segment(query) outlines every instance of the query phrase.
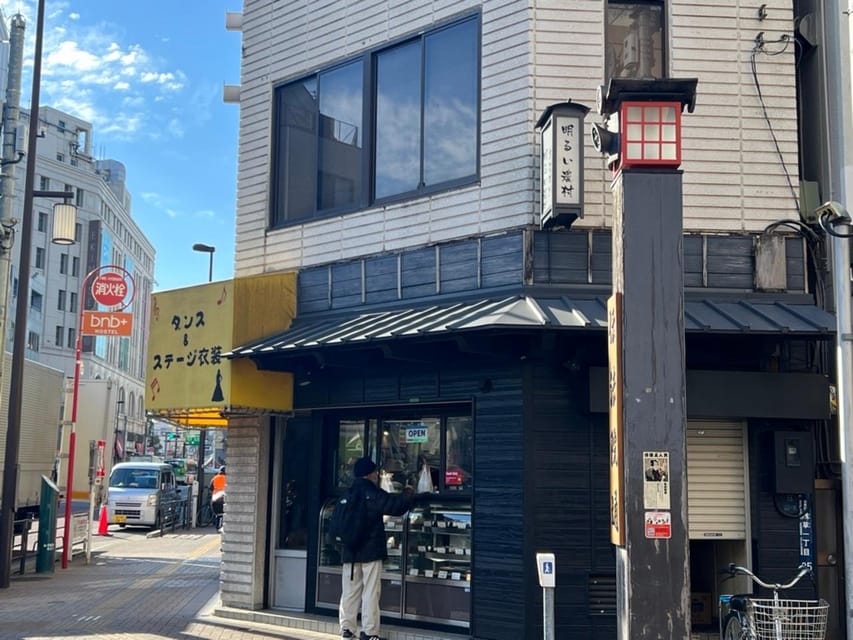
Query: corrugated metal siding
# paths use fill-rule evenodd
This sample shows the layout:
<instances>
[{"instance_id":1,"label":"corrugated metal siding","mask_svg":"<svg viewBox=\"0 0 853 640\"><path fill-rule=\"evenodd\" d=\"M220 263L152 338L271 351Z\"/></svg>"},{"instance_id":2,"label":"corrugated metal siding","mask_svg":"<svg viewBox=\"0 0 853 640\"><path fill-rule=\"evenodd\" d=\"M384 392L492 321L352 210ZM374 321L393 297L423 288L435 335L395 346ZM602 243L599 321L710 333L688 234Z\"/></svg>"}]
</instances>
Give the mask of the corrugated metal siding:
<instances>
[{"instance_id":1,"label":"corrugated metal siding","mask_svg":"<svg viewBox=\"0 0 853 640\"><path fill-rule=\"evenodd\" d=\"M242 73L240 158L238 180L237 248L234 272L239 275L339 260L527 225L535 222L532 144L533 137L529 71L529 26L526 0L510 0L482 3L472 0L410 2L402 4L393 0L324 3L321 7L305 0L277 1L257 0L244 3L243 38L245 54ZM453 191L267 233L272 84L284 82L405 35L409 35L476 8L482 8L481 185ZM507 164L508 158L523 159L517 167Z\"/></svg>"},{"instance_id":2,"label":"corrugated metal siding","mask_svg":"<svg viewBox=\"0 0 853 640\"><path fill-rule=\"evenodd\" d=\"M247 0L244 6L240 149L239 153L236 275L311 265L534 224L538 215L538 145L533 123L547 105L568 98L592 106L603 68L603 3L586 1L521 0L397 2L393 0L336 1L317 5L307 0ZM272 86L473 9L482 9L481 184L440 194L267 233ZM728 3L675 0L669 3L670 65L673 77L699 77L696 112L684 116L684 225L687 230L758 231L771 221L798 216L775 150L749 72L749 54L759 27L769 42L792 29L792 6L783 0L766 3L769 17L758 25L754 8ZM790 175L797 176L796 119L792 45L783 55L758 57L758 72L769 111ZM590 145L585 145L586 217L575 223L577 227L602 227L611 224L610 175Z\"/></svg>"},{"instance_id":3,"label":"corrugated metal siding","mask_svg":"<svg viewBox=\"0 0 853 640\"><path fill-rule=\"evenodd\" d=\"M683 145L685 228L698 230L755 231L778 219L798 217L797 209L774 149L772 137L764 120L749 68L749 60L755 37L760 30L768 43L792 32L792 3L786 0L773 0L765 4L768 17L759 24L754 7L731 2L680 0L670 2L670 38L671 72L674 77L699 77L695 113L685 115ZM792 42L781 56L758 55L757 69L768 111L788 169L796 188L798 171L797 140L797 113L794 70L795 47ZM781 51L780 45L767 44L769 52Z\"/></svg>"},{"instance_id":4,"label":"corrugated metal siding","mask_svg":"<svg viewBox=\"0 0 853 640\"><path fill-rule=\"evenodd\" d=\"M744 424L739 422L687 421L688 516L689 538L699 540L746 539L747 496L746 481Z\"/></svg>"}]
</instances>

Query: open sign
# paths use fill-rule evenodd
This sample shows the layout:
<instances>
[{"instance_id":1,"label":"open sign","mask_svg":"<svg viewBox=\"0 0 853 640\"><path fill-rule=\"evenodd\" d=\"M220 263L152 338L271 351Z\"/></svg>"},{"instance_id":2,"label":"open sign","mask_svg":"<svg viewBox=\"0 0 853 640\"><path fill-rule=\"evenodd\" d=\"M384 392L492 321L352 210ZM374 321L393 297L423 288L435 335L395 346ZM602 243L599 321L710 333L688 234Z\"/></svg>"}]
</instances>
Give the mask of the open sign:
<instances>
[{"instance_id":1,"label":"open sign","mask_svg":"<svg viewBox=\"0 0 853 640\"><path fill-rule=\"evenodd\" d=\"M406 428L406 443L428 443L428 430L426 426L422 425L415 426Z\"/></svg>"}]
</instances>

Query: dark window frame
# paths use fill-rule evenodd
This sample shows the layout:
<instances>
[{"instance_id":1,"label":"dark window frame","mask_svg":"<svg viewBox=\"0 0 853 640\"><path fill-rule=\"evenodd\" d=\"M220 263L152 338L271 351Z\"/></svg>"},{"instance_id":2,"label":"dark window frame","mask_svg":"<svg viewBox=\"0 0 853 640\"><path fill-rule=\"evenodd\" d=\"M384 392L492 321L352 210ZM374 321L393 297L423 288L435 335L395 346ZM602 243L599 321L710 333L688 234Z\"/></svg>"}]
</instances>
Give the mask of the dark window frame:
<instances>
[{"instance_id":1,"label":"dark window frame","mask_svg":"<svg viewBox=\"0 0 853 640\"><path fill-rule=\"evenodd\" d=\"M645 5L651 7L656 7L660 10L661 22L660 71L660 79L664 79L670 77L668 50L668 34L667 7L666 0L607 0L605 7L605 18L604 39L605 53L604 78L605 86L609 83L611 76L608 68L607 57L608 48L611 44L608 40L609 19L608 14L609 9L613 6L622 5ZM623 77L634 77L632 76L620 76Z\"/></svg>"},{"instance_id":2,"label":"dark window frame","mask_svg":"<svg viewBox=\"0 0 853 640\"><path fill-rule=\"evenodd\" d=\"M436 24L429 29L390 41L333 65L276 85L273 89L272 111L273 121L271 144L270 180L271 188L267 216L267 231L276 230L399 202L404 202L478 183L481 179L482 91L482 24L480 11L466 13ZM422 89L425 81L424 42L429 36L470 21L476 24L475 62L477 79L476 96L475 170L471 175L450 179L434 185L422 186L424 160L424 142L423 133L424 95L421 91L421 119L420 146L421 184L414 190L381 198L374 198L376 157L376 100L377 78L376 67L379 54L412 42L420 42L421 52L420 76ZM361 60L363 79L362 90L362 129L360 197L354 204L320 210L318 189L315 183L313 196L314 206L311 214L295 219L285 219L278 176L282 172L284 157L278 153L277 142L280 114L280 93L290 87L313 79L318 85L322 74L341 68ZM314 158L315 176L320 167L319 158ZM314 135L319 150L319 129L315 127Z\"/></svg>"}]
</instances>

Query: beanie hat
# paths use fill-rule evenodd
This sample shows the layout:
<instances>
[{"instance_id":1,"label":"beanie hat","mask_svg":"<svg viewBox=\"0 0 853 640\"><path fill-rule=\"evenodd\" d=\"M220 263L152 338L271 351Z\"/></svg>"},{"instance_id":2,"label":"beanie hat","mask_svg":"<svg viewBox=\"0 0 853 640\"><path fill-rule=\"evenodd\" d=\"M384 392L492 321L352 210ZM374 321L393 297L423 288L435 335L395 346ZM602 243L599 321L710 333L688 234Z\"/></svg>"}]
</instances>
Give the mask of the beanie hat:
<instances>
[{"instance_id":1,"label":"beanie hat","mask_svg":"<svg viewBox=\"0 0 853 640\"><path fill-rule=\"evenodd\" d=\"M377 469L376 464L368 457L361 457L354 463L354 467L353 469L355 477L360 478L365 477Z\"/></svg>"}]
</instances>

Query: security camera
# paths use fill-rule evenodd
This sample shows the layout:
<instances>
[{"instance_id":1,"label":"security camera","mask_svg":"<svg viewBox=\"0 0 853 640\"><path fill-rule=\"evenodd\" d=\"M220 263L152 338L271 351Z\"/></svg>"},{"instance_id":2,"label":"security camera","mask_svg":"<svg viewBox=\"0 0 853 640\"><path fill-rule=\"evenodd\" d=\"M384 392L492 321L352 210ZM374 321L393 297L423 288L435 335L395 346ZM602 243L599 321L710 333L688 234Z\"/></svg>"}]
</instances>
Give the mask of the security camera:
<instances>
[{"instance_id":1,"label":"security camera","mask_svg":"<svg viewBox=\"0 0 853 640\"><path fill-rule=\"evenodd\" d=\"M821 219L825 217L832 221L838 222L843 221L850 221L850 215L843 205L835 201L827 201L816 209L815 208L814 214L817 219Z\"/></svg>"}]
</instances>

